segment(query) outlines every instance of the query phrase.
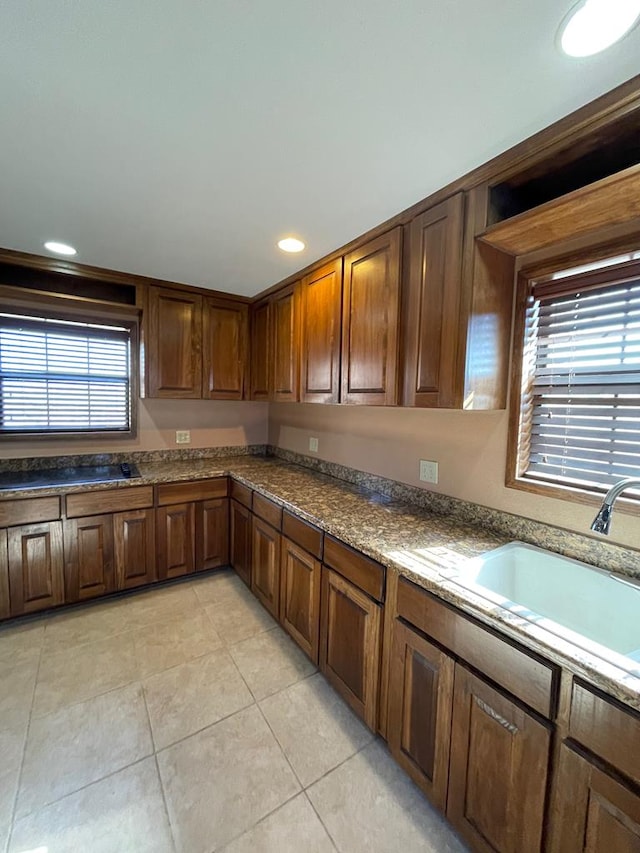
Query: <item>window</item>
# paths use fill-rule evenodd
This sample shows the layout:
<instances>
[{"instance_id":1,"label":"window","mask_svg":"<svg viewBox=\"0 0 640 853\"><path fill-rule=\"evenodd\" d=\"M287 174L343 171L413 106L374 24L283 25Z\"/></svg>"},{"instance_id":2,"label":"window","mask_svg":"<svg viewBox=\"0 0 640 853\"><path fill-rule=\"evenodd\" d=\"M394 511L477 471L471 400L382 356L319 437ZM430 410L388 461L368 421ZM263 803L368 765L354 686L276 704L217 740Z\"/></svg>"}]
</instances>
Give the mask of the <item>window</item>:
<instances>
[{"instance_id":1,"label":"window","mask_svg":"<svg viewBox=\"0 0 640 853\"><path fill-rule=\"evenodd\" d=\"M640 477L640 263L634 261L572 274L559 273L541 280L521 280L521 298L525 307L523 324L520 328L520 348L515 357L522 369L512 403L518 424L514 453L514 435L510 436L513 478L508 485L532 486L537 491L567 489L601 493L623 477Z\"/></svg>"},{"instance_id":2,"label":"window","mask_svg":"<svg viewBox=\"0 0 640 853\"><path fill-rule=\"evenodd\" d=\"M136 396L134 361L137 342L137 323L127 320L88 316L84 309L85 320L75 316L48 316L53 313L0 312L0 436L103 434L131 436L134 432L134 407Z\"/></svg>"}]
</instances>

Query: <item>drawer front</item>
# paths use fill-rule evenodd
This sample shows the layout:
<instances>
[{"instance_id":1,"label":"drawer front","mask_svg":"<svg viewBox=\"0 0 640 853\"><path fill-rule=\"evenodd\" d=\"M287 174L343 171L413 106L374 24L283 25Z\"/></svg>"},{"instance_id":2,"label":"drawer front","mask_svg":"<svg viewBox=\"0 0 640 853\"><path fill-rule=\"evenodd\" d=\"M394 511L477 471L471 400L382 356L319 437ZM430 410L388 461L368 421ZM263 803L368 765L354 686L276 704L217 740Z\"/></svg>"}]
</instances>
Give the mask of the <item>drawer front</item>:
<instances>
[{"instance_id":1,"label":"drawer front","mask_svg":"<svg viewBox=\"0 0 640 853\"><path fill-rule=\"evenodd\" d=\"M60 501L58 497L45 497L20 500L12 500L0 502L0 527L5 527L56 520L60 517Z\"/></svg>"},{"instance_id":2,"label":"drawer front","mask_svg":"<svg viewBox=\"0 0 640 853\"><path fill-rule=\"evenodd\" d=\"M635 782L640 783L640 715L631 710L627 710L603 697L576 679L573 684L569 728L569 736L606 761Z\"/></svg>"},{"instance_id":3,"label":"drawer front","mask_svg":"<svg viewBox=\"0 0 640 853\"><path fill-rule=\"evenodd\" d=\"M228 492L228 477L218 478L191 482L164 484L157 486L157 506L166 506L174 504L226 497Z\"/></svg>"},{"instance_id":4,"label":"drawer front","mask_svg":"<svg viewBox=\"0 0 640 853\"><path fill-rule=\"evenodd\" d=\"M66 497L66 514L68 518L80 517L115 512L147 508L153 506L153 486L140 486L120 489L72 494Z\"/></svg>"},{"instance_id":5,"label":"drawer front","mask_svg":"<svg viewBox=\"0 0 640 853\"><path fill-rule=\"evenodd\" d=\"M536 658L532 654L491 632L401 577L398 586L398 597L397 610L399 616L447 648L535 710L549 718L554 717L559 676L559 668Z\"/></svg>"},{"instance_id":6,"label":"drawer front","mask_svg":"<svg viewBox=\"0 0 640 853\"><path fill-rule=\"evenodd\" d=\"M248 487L234 480L231 480L230 485L230 491L231 497L246 507L251 509L252 501L252 490Z\"/></svg>"},{"instance_id":7,"label":"drawer front","mask_svg":"<svg viewBox=\"0 0 640 853\"><path fill-rule=\"evenodd\" d=\"M282 507L270 500L259 494L254 491L253 498L253 513L258 516L278 530L281 530L282 520Z\"/></svg>"},{"instance_id":8,"label":"drawer front","mask_svg":"<svg viewBox=\"0 0 640 853\"><path fill-rule=\"evenodd\" d=\"M309 553L318 559L322 559L323 541L323 532L298 518L285 510L283 514L282 529L285 536L297 544Z\"/></svg>"},{"instance_id":9,"label":"drawer front","mask_svg":"<svg viewBox=\"0 0 640 853\"><path fill-rule=\"evenodd\" d=\"M324 562L380 603L384 600L385 582L385 570L381 565L329 536L325 536L324 543Z\"/></svg>"}]
</instances>

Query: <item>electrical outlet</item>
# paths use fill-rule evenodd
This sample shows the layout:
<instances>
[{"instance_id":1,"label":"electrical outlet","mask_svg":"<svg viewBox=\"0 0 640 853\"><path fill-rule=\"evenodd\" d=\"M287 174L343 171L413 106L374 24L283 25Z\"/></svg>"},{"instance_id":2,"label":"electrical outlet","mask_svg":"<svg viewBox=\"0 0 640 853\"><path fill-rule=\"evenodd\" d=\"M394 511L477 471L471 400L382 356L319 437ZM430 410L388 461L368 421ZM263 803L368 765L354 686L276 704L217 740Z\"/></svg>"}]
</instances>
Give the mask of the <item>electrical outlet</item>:
<instances>
[{"instance_id":1,"label":"electrical outlet","mask_svg":"<svg viewBox=\"0 0 640 853\"><path fill-rule=\"evenodd\" d=\"M318 447L319 445L318 438L314 437L310 437L309 440L309 450L316 453L318 452Z\"/></svg>"},{"instance_id":2,"label":"electrical outlet","mask_svg":"<svg viewBox=\"0 0 640 853\"><path fill-rule=\"evenodd\" d=\"M438 463L434 461L420 460L419 477L421 481L436 484L438 483Z\"/></svg>"},{"instance_id":3,"label":"electrical outlet","mask_svg":"<svg viewBox=\"0 0 640 853\"><path fill-rule=\"evenodd\" d=\"M177 430L175 436L176 444L191 444L191 435L189 430Z\"/></svg>"}]
</instances>

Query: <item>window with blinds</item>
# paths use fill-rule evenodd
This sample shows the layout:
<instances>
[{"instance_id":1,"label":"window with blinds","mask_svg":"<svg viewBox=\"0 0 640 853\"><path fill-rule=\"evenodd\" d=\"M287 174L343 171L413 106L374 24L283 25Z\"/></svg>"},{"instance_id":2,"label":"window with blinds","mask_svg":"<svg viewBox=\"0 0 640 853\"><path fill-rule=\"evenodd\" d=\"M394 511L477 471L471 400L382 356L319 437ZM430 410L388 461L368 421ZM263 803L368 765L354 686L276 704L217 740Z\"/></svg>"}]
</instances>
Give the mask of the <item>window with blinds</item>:
<instances>
[{"instance_id":1,"label":"window with blinds","mask_svg":"<svg viewBox=\"0 0 640 853\"><path fill-rule=\"evenodd\" d=\"M131 328L124 325L104 325L44 317L0 314L0 435L92 433L130 433L132 428L132 375Z\"/></svg>"},{"instance_id":2,"label":"window with blinds","mask_svg":"<svg viewBox=\"0 0 640 853\"><path fill-rule=\"evenodd\" d=\"M601 492L624 477L640 477L640 264L633 264L531 284L528 298L525 325L517 465L519 478Z\"/></svg>"}]
</instances>

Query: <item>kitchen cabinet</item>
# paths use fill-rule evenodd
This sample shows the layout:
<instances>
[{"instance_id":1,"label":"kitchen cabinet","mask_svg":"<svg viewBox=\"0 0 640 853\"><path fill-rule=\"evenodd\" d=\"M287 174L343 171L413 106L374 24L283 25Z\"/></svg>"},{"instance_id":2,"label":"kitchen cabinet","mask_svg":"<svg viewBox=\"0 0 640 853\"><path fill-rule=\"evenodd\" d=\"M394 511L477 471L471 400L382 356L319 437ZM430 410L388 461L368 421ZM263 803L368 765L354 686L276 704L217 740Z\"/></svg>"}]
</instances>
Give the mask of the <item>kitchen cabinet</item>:
<instances>
[{"instance_id":1,"label":"kitchen cabinet","mask_svg":"<svg viewBox=\"0 0 640 853\"><path fill-rule=\"evenodd\" d=\"M342 319L341 402L374 405L395 405L398 401L398 372L402 228L398 228L371 241L345 256Z\"/></svg>"},{"instance_id":2,"label":"kitchen cabinet","mask_svg":"<svg viewBox=\"0 0 640 853\"><path fill-rule=\"evenodd\" d=\"M254 515L252 519L252 560L251 583L252 591L270 613L277 619L279 618L280 594L280 558L281 540L280 533L272 526L260 518Z\"/></svg>"},{"instance_id":3,"label":"kitchen cabinet","mask_svg":"<svg viewBox=\"0 0 640 853\"><path fill-rule=\"evenodd\" d=\"M454 659L401 622L396 619L393 630L389 687L388 740L391 753L397 762L440 810L445 811L448 786L454 675Z\"/></svg>"},{"instance_id":4,"label":"kitchen cabinet","mask_svg":"<svg viewBox=\"0 0 640 853\"><path fill-rule=\"evenodd\" d=\"M160 580L178 577L194 571L194 530L195 508L193 503L178 504L159 507L156 511L156 532L158 576Z\"/></svg>"},{"instance_id":5,"label":"kitchen cabinet","mask_svg":"<svg viewBox=\"0 0 640 853\"><path fill-rule=\"evenodd\" d=\"M273 365L273 400L277 402L290 402L299 400L299 313L300 283L296 283L283 288L271 297L271 350Z\"/></svg>"},{"instance_id":6,"label":"kitchen cabinet","mask_svg":"<svg viewBox=\"0 0 640 853\"><path fill-rule=\"evenodd\" d=\"M203 377L202 398L207 399L242 400L245 394L249 341L248 332L249 310L248 305L230 300L215 298L205 298L203 302L203 333L202 337Z\"/></svg>"},{"instance_id":7,"label":"kitchen cabinet","mask_svg":"<svg viewBox=\"0 0 640 853\"><path fill-rule=\"evenodd\" d=\"M284 628L304 651L314 663L318 663L320 615L321 577L321 565L319 561L289 539L283 537L281 551L280 598L280 620Z\"/></svg>"},{"instance_id":8,"label":"kitchen cabinet","mask_svg":"<svg viewBox=\"0 0 640 853\"><path fill-rule=\"evenodd\" d=\"M6 530L0 530L0 619L4 619L10 617L9 569L8 566L7 541L7 534Z\"/></svg>"},{"instance_id":9,"label":"kitchen cabinet","mask_svg":"<svg viewBox=\"0 0 640 853\"><path fill-rule=\"evenodd\" d=\"M116 588L113 524L112 514L67 519L64 523L65 591L65 601L70 602L80 601L113 592Z\"/></svg>"},{"instance_id":10,"label":"kitchen cabinet","mask_svg":"<svg viewBox=\"0 0 640 853\"><path fill-rule=\"evenodd\" d=\"M64 600L64 573L63 534L61 521L51 521L11 527L7 530L7 559L8 563L11 611L12 616L33 612L62 604Z\"/></svg>"},{"instance_id":11,"label":"kitchen cabinet","mask_svg":"<svg viewBox=\"0 0 640 853\"><path fill-rule=\"evenodd\" d=\"M116 513L113 517L114 533L116 577L117 589L122 590L134 588L152 583L157 579L155 528L155 513L153 509L142 509Z\"/></svg>"},{"instance_id":12,"label":"kitchen cabinet","mask_svg":"<svg viewBox=\"0 0 640 853\"><path fill-rule=\"evenodd\" d=\"M148 320L145 339L147 378L147 393L148 397L191 399L202 399L202 296L191 292L152 286L148 288Z\"/></svg>"},{"instance_id":13,"label":"kitchen cabinet","mask_svg":"<svg viewBox=\"0 0 640 853\"><path fill-rule=\"evenodd\" d=\"M341 315L342 311L342 259L337 259L319 268L304 278L301 285L302 313L300 355L301 383L300 398L302 402L339 403L340 395Z\"/></svg>"},{"instance_id":14,"label":"kitchen cabinet","mask_svg":"<svg viewBox=\"0 0 640 853\"><path fill-rule=\"evenodd\" d=\"M227 498L219 498L213 500L197 502L196 506L195 525L195 541L196 545L195 564L196 571L202 571L227 566L229 562L229 502Z\"/></svg>"},{"instance_id":15,"label":"kitchen cabinet","mask_svg":"<svg viewBox=\"0 0 640 853\"><path fill-rule=\"evenodd\" d=\"M270 401L272 393L272 360L270 319L271 321L271 302L267 299L251 307L251 367L250 371L251 399L257 401Z\"/></svg>"},{"instance_id":16,"label":"kitchen cabinet","mask_svg":"<svg viewBox=\"0 0 640 853\"><path fill-rule=\"evenodd\" d=\"M247 507L235 500L230 500L230 562L235 571L248 587L251 587L251 553L252 537L251 512Z\"/></svg>"}]
</instances>

